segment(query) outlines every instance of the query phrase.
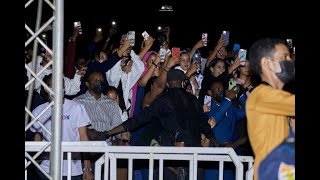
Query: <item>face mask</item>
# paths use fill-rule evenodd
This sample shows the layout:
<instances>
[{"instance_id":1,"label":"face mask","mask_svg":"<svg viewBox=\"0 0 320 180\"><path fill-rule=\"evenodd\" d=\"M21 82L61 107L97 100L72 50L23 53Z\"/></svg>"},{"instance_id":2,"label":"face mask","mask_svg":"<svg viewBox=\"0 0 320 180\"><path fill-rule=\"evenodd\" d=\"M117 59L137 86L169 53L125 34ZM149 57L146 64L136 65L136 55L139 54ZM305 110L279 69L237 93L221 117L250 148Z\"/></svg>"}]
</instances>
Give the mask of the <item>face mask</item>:
<instances>
[{"instance_id":1,"label":"face mask","mask_svg":"<svg viewBox=\"0 0 320 180\"><path fill-rule=\"evenodd\" d=\"M91 89L94 93L99 94L101 94L103 91L105 87L105 83L102 81L97 81L93 83Z\"/></svg>"},{"instance_id":2,"label":"face mask","mask_svg":"<svg viewBox=\"0 0 320 180\"><path fill-rule=\"evenodd\" d=\"M224 95L223 90L222 92L216 93L214 97L214 99L218 101L219 102L221 102L223 99Z\"/></svg>"},{"instance_id":3,"label":"face mask","mask_svg":"<svg viewBox=\"0 0 320 180\"><path fill-rule=\"evenodd\" d=\"M295 62L293 61L283 60L285 61L280 61L279 63L281 67L282 71L280 73L276 73L277 77L285 84L289 82L294 79L295 75Z\"/></svg>"}]
</instances>

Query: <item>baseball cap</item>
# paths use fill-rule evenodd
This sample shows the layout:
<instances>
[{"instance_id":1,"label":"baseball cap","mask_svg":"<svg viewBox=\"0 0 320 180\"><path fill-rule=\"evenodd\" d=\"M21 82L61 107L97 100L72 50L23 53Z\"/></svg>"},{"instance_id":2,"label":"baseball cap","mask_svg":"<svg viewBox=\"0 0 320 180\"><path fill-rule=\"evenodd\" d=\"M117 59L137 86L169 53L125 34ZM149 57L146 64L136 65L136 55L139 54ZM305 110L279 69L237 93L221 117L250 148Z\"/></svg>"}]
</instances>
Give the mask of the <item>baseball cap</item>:
<instances>
[{"instance_id":1,"label":"baseball cap","mask_svg":"<svg viewBox=\"0 0 320 180\"><path fill-rule=\"evenodd\" d=\"M183 71L176 69L172 69L168 71L167 76L167 81L176 81L181 80L181 81L185 79L186 79L186 77Z\"/></svg>"}]
</instances>

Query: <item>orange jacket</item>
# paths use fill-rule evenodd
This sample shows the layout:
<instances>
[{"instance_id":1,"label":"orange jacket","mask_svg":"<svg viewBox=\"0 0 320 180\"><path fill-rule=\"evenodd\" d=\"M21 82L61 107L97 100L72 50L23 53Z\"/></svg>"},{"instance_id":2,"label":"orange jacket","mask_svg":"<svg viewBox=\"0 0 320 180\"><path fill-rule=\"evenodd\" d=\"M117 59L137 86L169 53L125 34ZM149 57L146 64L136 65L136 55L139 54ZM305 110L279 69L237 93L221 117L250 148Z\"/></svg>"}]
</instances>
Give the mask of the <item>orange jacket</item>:
<instances>
[{"instance_id":1,"label":"orange jacket","mask_svg":"<svg viewBox=\"0 0 320 180\"><path fill-rule=\"evenodd\" d=\"M269 86L261 84L253 90L247 100L246 104L247 126L249 139L255 156L254 169L254 179L257 180L257 173L258 167L260 163L265 157L269 153L287 137L289 133L289 125L287 117L290 116L295 116L295 95L289 93L285 91L273 88Z\"/></svg>"}]
</instances>

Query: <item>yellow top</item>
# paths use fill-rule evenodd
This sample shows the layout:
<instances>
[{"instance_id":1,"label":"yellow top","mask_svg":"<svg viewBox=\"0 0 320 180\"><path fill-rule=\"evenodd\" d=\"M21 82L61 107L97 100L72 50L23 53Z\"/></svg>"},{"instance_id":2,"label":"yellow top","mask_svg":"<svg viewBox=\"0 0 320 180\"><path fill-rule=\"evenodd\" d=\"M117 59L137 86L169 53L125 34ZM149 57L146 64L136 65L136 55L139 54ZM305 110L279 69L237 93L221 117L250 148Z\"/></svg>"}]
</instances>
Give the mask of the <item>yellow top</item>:
<instances>
[{"instance_id":1,"label":"yellow top","mask_svg":"<svg viewBox=\"0 0 320 180\"><path fill-rule=\"evenodd\" d=\"M290 116L295 116L295 95L289 93L285 91L273 88L269 86L261 84L253 90L247 100L246 104L247 126L249 139L255 156L254 169L254 179L257 180L258 167L260 163L265 157L269 153L286 138L289 134L289 125L287 117Z\"/></svg>"}]
</instances>

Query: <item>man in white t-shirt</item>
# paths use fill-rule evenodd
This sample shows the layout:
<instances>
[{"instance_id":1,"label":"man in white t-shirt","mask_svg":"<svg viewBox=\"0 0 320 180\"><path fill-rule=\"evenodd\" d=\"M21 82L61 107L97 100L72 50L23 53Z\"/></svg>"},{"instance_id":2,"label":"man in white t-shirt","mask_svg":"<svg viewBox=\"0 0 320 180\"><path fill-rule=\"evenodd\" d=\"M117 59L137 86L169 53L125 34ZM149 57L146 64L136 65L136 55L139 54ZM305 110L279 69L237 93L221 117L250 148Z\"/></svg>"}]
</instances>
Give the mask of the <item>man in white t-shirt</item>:
<instances>
[{"instance_id":1,"label":"man in white t-shirt","mask_svg":"<svg viewBox=\"0 0 320 180\"><path fill-rule=\"evenodd\" d=\"M87 126L91 124L91 122L83 105L78 102L66 99L64 99L62 113L62 141L68 142L83 141L88 141L89 139L87 135ZM73 159L71 163L71 172L72 180L82 179L82 173L83 175L83 179L94 179L91 171L91 162L88 160L84 160L84 168L82 168L81 158L79 157ZM31 131L35 132L35 141L51 141L51 136L44 128L43 129L37 121L31 127ZM34 109L32 113L36 117L47 107L52 99L52 95L50 94L42 87L40 93L43 99L45 99L47 102L41 105ZM50 108L43 113L38 120L40 122L41 122L48 131L51 132L51 122L52 124L51 115L52 109ZM45 171L45 172L49 173L50 167L50 163L49 158L41 158L43 159L40 165ZM63 179L66 179L67 173L67 160L63 160L62 173ZM52 74L44 77L44 82L51 88L52 86ZM37 173L42 179L46 179L45 175L39 171Z\"/></svg>"}]
</instances>

